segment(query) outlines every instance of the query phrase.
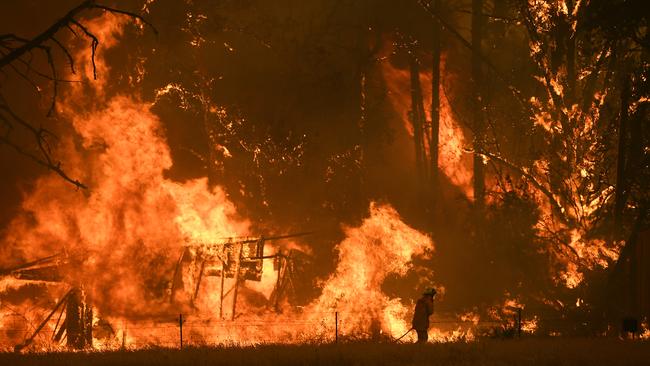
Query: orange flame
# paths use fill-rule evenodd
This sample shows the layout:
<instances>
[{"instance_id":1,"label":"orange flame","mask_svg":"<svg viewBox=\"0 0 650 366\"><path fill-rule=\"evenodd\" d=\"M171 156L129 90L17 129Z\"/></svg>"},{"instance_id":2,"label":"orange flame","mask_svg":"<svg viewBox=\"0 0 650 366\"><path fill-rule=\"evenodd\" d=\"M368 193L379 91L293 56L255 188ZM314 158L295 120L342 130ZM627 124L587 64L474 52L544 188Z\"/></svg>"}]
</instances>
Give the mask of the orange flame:
<instances>
[{"instance_id":1,"label":"orange flame","mask_svg":"<svg viewBox=\"0 0 650 366\"><path fill-rule=\"evenodd\" d=\"M472 155L466 152L466 144L465 135L452 110L449 98L443 85L452 82L452 76L445 72L445 60L443 56L441 64L440 109L439 142L439 167L451 182L462 190L466 197L472 197ZM414 133L413 128L408 116L411 104L410 83L410 75L408 70L401 70L394 67L388 62L383 62L382 67L382 74L387 83L389 89L388 96L393 107L401 116L401 126L412 139ZM431 71L420 72L422 95L425 101L431 101L432 79ZM429 108L425 108L426 120L431 121L431 112ZM409 149L411 160L415 160L414 153ZM425 151L429 152L427 140Z\"/></svg>"},{"instance_id":2,"label":"orange flame","mask_svg":"<svg viewBox=\"0 0 650 366\"><path fill-rule=\"evenodd\" d=\"M5 257L28 260L63 251L70 262L63 274L65 287L82 286L95 309L95 330L97 348L137 347L149 344L175 345L177 328L173 322L179 309L168 303L169 283L175 263L186 242L199 245L217 242L219 238L250 235L250 222L237 214L237 210L221 187L210 187L206 178L177 182L166 177L165 172L174 165L161 122L146 103L131 95L108 96L105 79L72 87L61 104L62 114L70 120L77 136L65 138L60 145L61 155L73 165L67 169L90 186L89 192L74 191L56 176L46 175L37 180L33 189L24 198L20 214L15 217L2 240L4 250L14 250ZM365 337L378 333L396 337L408 328L410 303L383 293L381 286L388 275L404 276L412 267L414 257L430 255L434 249L430 238L404 224L395 210L387 205L371 204L369 217L358 228L345 228L346 238L337 246L339 263L334 273L322 283L322 295L303 309L285 307L280 315L270 310L267 303L275 278L271 261L264 262L262 281L254 285L243 280L236 321L219 320L217 307L218 295L214 281L207 279L201 289L203 295L192 310L185 307L179 311L194 311L187 324L186 336L198 343L222 343L297 342L316 339L331 340L334 336L334 312L340 312L340 335ZM103 46L96 55L99 78L110 72L102 57L107 48L115 44L122 25L114 17L108 16L89 22L89 28L98 35ZM0 329L8 328L4 312ZM268 247L265 256L278 249ZM54 320L47 325L51 335ZM9 287L21 285L12 280Z\"/></svg>"}]
</instances>

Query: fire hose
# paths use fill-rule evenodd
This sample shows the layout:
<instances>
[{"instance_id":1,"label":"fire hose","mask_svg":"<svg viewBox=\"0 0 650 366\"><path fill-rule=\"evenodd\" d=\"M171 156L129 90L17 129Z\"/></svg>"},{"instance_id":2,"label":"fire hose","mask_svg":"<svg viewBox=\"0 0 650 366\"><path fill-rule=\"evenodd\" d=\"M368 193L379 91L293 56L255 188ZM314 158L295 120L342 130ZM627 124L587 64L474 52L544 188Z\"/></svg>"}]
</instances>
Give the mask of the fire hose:
<instances>
[{"instance_id":1,"label":"fire hose","mask_svg":"<svg viewBox=\"0 0 650 366\"><path fill-rule=\"evenodd\" d=\"M410 328L408 331L394 341L395 342L397 343L398 342L413 330L414 330L414 328Z\"/></svg>"}]
</instances>

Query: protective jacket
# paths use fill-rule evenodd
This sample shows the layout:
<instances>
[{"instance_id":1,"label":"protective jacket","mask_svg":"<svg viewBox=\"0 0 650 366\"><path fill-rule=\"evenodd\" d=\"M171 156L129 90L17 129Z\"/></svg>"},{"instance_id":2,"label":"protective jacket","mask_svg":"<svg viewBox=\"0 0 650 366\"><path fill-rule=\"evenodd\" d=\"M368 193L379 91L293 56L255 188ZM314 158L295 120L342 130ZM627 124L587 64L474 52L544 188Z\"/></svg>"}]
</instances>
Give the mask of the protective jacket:
<instances>
[{"instance_id":1,"label":"protective jacket","mask_svg":"<svg viewBox=\"0 0 650 366\"><path fill-rule=\"evenodd\" d=\"M422 296L417 302L415 308L412 324L413 329L417 330L424 331L428 330L429 326L429 317L433 314L434 310L433 303L433 298L426 296Z\"/></svg>"}]
</instances>

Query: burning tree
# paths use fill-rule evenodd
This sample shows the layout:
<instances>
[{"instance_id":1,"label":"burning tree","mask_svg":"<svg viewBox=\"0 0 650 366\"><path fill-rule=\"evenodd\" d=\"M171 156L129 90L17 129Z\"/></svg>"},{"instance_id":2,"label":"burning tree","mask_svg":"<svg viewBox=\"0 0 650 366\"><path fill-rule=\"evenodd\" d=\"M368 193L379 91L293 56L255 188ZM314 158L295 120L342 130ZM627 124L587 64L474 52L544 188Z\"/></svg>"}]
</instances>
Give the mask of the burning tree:
<instances>
[{"instance_id":1,"label":"burning tree","mask_svg":"<svg viewBox=\"0 0 650 366\"><path fill-rule=\"evenodd\" d=\"M646 225L647 195L637 188L647 186L647 138L642 131L642 121L647 115L646 89L640 81L647 72L647 39L643 17L634 17L624 26L620 26L623 14L632 15L639 3L606 5L600 3L564 1L553 3L542 1L493 2L473 1L451 11L471 13L471 38L461 32L435 1L418 3L453 41L471 52L471 62L456 69L457 73L471 71L471 86L457 94L472 100L469 106L451 102L451 110L470 132L474 142L465 149L474 154L472 198L480 216L486 216L487 221L477 220L473 225L479 252L477 267L490 268L483 259L506 266L493 285L508 292L528 281L507 257L516 258L542 271L531 272L553 281L514 291L534 296L529 300L550 303L547 293L565 302L572 297L589 297L595 302L584 308L588 314L590 306L603 308L608 305L596 298L598 273L619 260L622 248ZM509 226L512 236L494 233L495 226ZM588 284L575 291L564 291L563 286L573 290L583 283L585 276L592 276ZM447 57L469 58L448 47ZM531 55L529 59L509 55L512 49ZM487 192L488 211L481 212L484 188ZM510 74L516 66L529 73ZM432 93L433 104L439 99L439 93ZM421 144L414 135L416 147ZM604 14L617 14L606 19Z\"/></svg>"},{"instance_id":2,"label":"burning tree","mask_svg":"<svg viewBox=\"0 0 650 366\"><path fill-rule=\"evenodd\" d=\"M520 195L535 192L533 200L542 210L535 228L543 246L538 248L552 256L551 265L559 265L555 279L570 288L578 287L587 275L609 267L618 260L627 238L641 228L632 224L643 219L647 206L647 195L632 187L647 186L647 161L641 129L647 96L638 78L647 72L648 65L643 55L648 49L641 37L643 20L633 17L624 29L617 29L620 19L603 19L610 12L619 16L634 11L634 6L566 1L551 3L539 1L521 1L516 12L527 34L531 58L535 67L533 74L541 87L529 97L529 104L525 104L526 115L532 122L525 135L530 137L530 154L510 158L501 148L509 142L499 139L497 130L493 132L492 147L475 153L506 168L506 172L496 169L498 188L507 195L517 190L509 178L515 173L523 184L519 189ZM607 306L593 293L598 286L591 283L591 293L582 291L580 296L592 296L594 308ZM623 210L628 214L627 219L622 218ZM629 202L631 191L635 197ZM498 101L487 101L498 106ZM630 135L629 128L636 129Z\"/></svg>"},{"instance_id":3,"label":"burning tree","mask_svg":"<svg viewBox=\"0 0 650 366\"><path fill-rule=\"evenodd\" d=\"M629 38L619 34L614 37L594 22L601 10L594 4L574 4L570 1L553 4L534 2L521 2L519 13L530 40L531 57L538 71L536 77L543 88L541 93L530 97L530 117L533 122L532 132L536 139L531 161L518 163L498 153L485 152L484 155L513 170L539 194L538 199L546 202L546 209L538 225L541 235L557 247L553 251L567 263L570 270L561 276L569 287L574 287L581 282L580 271L592 269L596 266L606 267L618 258L621 247L621 235L630 231L619 229L621 211L627 204L630 183L643 181L642 164L638 164L643 154L640 136L629 142L626 127L630 105L635 109L647 97L637 94L634 102L630 101L629 67L636 60L637 69L647 67L639 57L641 49L635 48L633 38L639 28L629 27ZM636 217L646 206L644 196L637 196L632 211ZM610 134L613 128L618 134ZM637 123L634 128L640 128L641 124Z\"/></svg>"}]
</instances>

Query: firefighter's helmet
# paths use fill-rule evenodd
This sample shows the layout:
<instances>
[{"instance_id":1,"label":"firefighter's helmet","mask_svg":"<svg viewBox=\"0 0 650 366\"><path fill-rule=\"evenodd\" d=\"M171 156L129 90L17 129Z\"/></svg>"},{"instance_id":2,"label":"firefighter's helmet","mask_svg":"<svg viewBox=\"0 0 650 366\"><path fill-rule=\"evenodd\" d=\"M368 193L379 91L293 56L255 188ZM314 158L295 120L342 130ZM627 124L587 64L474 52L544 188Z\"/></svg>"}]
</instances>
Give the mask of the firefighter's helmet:
<instances>
[{"instance_id":1,"label":"firefighter's helmet","mask_svg":"<svg viewBox=\"0 0 650 366\"><path fill-rule=\"evenodd\" d=\"M427 288L423 293L423 295L428 296L435 296L437 292L434 288Z\"/></svg>"}]
</instances>

